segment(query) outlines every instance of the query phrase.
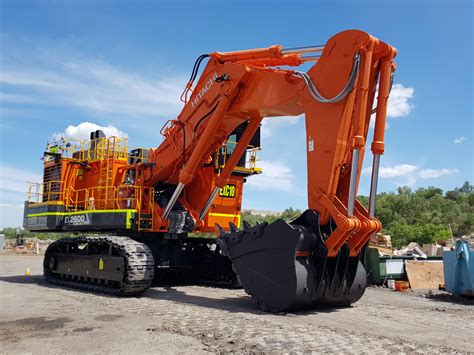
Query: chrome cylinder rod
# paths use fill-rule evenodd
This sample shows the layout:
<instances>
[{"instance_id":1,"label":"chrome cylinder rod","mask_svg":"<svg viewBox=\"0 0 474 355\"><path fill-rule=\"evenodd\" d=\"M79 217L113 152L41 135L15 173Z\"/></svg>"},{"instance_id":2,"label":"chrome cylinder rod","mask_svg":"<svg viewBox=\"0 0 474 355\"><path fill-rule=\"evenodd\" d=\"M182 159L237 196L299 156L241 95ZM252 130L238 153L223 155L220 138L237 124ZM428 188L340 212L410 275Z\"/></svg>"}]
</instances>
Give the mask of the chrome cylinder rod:
<instances>
[{"instance_id":1,"label":"chrome cylinder rod","mask_svg":"<svg viewBox=\"0 0 474 355\"><path fill-rule=\"evenodd\" d=\"M300 59L302 62L316 61L320 59L319 58L322 56L318 55L312 55L310 56L301 56Z\"/></svg>"},{"instance_id":2,"label":"chrome cylinder rod","mask_svg":"<svg viewBox=\"0 0 474 355\"><path fill-rule=\"evenodd\" d=\"M373 164L372 168L372 172L371 183L369 201L369 216L372 220L375 216L376 200L377 188L379 172L380 158L380 154L374 154Z\"/></svg>"},{"instance_id":3,"label":"chrome cylinder rod","mask_svg":"<svg viewBox=\"0 0 474 355\"><path fill-rule=\"evenodd\" d=\"M359 160L359 152L361 152L357 149L354 149L353 151L351 171L350 180L348 200L348 208L347 206L348 213L348 217L353 217L354 211L355 197L356 199L355 193L356 195L356 181L358 172Z\"/></svg>"},{"instance_id":4,"label":"chrome cylinder rod","mask_svg":"<svg viewBox=\"0 0 474 355\"><path fill-rule=\"evenodd\" d=\"M174 206L183 189L185 185L183 183L179 183L176 188L164 211L162 218L164 219L168 218L168 216L170 212Z\"/></svg>"},{"instance_id":5,"label":"chrome cylinder rod","mask_svg":"<svg viewBox=\"0 0 474 355\"><path fill-rule=\"evenodd\" d=\"M293 54L297 54L315 52L322 52L324 48L324 45L316 45L312 46L309 46L297 47L282 49L281 52L282 55Z\"/></svg>"},{"instance_id":6,"label":"chrome cylinder rod","mask_svg":"<svg viewBox=\"0 0 474 355\"><path fill-rule=\"evenodd\" d=\"M212 203L217 195L219 191L219 187L216 186L212 192L210 196L204 206L200 213L199 218L199 220L202 220L207 213Z\"/></svg>"}]
</instances>

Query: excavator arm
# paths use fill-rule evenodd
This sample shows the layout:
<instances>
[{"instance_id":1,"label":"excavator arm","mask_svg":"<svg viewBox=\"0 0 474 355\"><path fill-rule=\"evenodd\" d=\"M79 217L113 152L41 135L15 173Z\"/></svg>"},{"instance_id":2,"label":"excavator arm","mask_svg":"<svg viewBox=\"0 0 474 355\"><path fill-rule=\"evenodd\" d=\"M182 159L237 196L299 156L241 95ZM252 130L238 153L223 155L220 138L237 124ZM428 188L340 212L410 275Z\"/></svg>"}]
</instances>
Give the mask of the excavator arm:
<instances>
[{"instance_id":1,"label":"excavator arm","mask_svg":"<svg viewBox=\"0 0 474 355\"><path fill-rule=\"evenodd\" d=\"M185 106L178 118L170 122L163 130L165 140L157 149L150 152L150 163L143 171L144 185L153 186L160 182L174 188L166 206L157 206L155 221L165 228L169 223L169 217L176 205L186 206L198 229L220 189L226 185L234 168L264 118L278 119L278 116L305 116L308 187L308 210L289 224L281 220L269 225L263 224L238 230L235 225L230 225L230 234L217 225L220 236L218 241L223 253L229 257L246 290L263 308L276 311L316 304L349 304L361 297L365 288L365 272L359 260L359 255L373 233L380 231L381 225L374 215L379 162L384 150L384 136L388 97L391 86L396 49L362 31L350 30L335 35L323 46L284 49L280 46L236 52L210 53L208 63L193 90L193 82L197 74L196 67L184 93ZM187 190L193 188L197 172L217 148L223 144L234 129L244 123L248 124L241 138L223 169L218 176L211 194L204 199L193 201L194 194L187 194ZM374 155L369 206L368 212L356 199L370 121L375 112L375 128L371 149ZM307 73L285 68L299 66L308 62L314 64ZM200 56L197 66L208 56ZM378 96L374 110L374 98L378 88Z\"/></svg>"}]
</instances>

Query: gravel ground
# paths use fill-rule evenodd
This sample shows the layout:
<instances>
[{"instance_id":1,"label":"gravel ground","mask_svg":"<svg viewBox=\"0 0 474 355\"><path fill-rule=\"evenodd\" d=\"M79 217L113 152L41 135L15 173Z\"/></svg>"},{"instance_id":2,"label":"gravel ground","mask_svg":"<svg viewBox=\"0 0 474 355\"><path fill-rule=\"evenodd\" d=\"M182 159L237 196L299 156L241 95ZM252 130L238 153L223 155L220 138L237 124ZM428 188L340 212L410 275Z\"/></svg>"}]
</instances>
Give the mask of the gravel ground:
<instances>
[{"instance_id":1,"label":"gravel ground","mask_svg":"<svg viewBox=\"0 0 474 355\"><path fill-rule=\"evenodd\" d=\"M351 307L327 310L319 310L282 314L267 314L257 309L243 291L196 286L152 287L140 298L117 298L58 288L47 284L42 277L42 258L35 256L0 256L0 353L155 353L258 352L366 352L370 353L405 352L474 352L474 307L472 301L452 298L449 294L438 292L413 292L401 293L381 288L369 288L362 299ZM25 276L26 267L30 268L31 276Z\"/></svg>"}]
</instances>

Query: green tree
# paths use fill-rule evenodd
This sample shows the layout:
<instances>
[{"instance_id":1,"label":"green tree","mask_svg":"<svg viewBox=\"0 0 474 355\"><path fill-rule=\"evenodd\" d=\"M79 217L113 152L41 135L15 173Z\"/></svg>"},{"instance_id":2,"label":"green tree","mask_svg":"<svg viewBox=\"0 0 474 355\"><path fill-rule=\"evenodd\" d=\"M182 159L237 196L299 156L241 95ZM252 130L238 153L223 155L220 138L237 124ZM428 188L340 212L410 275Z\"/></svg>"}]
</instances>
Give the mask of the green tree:
<instances>
[{"instance_id":1,"label":"green tree","mask_svg":"<svg viewBox=\"0 0 474 355\"><path fill-rule=\"evenodd\" d=\"M420 188L414 191L408 187L399 187L396 192L384 192L377 195L376 216L382 223L383 227L383 233L391 235L394 246L400 247L413 241L422 244L448 239L452 236L456 238L473 233L474 225L474 186L467 181L463 185L445 193L441 189L434 187ZM258 222L266 222L271 223L280 218L289 221L300 215L302 211L289 207L279 214L263 216L253 214L249 211L242 211L242 219L254 225ZM54 239L73 234L63 233L52 233L48 232L36 233L21 231L25 237L44 239ZM5 228L0 233L5 234L7 238L14 238L17 234L17 228ZM358 196L359 201L368 208L368 196ZM194 236L204 236L201 234L193 233ZM209 234L208 237L214 237L214 234Z\"/></svg>"}]
</instances>

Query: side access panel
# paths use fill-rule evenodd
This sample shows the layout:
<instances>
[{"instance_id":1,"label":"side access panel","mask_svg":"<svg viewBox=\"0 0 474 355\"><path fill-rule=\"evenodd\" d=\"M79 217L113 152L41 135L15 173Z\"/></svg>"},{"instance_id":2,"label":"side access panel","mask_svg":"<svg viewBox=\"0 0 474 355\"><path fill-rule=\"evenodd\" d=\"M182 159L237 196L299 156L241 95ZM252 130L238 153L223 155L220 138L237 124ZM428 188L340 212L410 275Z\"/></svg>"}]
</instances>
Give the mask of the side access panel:
<instances>
[{"instance_id":1,"label":"side access panel","mask_svg":"<svg viewBox=\"0 0 474 355\"><path fill-rule=\"evenodd\" d=\"M123 230L135 230L137 223L137 211L133 209L105 210L89 210L73 212L66 212L63 204L56 203L36 204L29 204L25 201L24 214L24 228L33 231L86 231Z\"/></svg>"},{"instance_id":2,"label":"side access panel","mask_svg":"<svg viewBox=\"0 0 474 355\"><path fill-rule=\"evenodd\" d=\"M211 205L208 213L204 219L204 225L202 229L203 232L214 233L216 224L228 226L230 222L234 224L239 228L241 224L241 211L242 197L244 185L244 177L240 176L232 175L226 185L220 189L218 194ZM211 189L207 195L207 196L211 194Z\"/></svg>"},{"instance_id":3,"label":"side access panel","mask_svg":"<svg viewBox=\"0 0 474 355\"><path fill-rule=\"evenodd\" d=\"M23 227L28 230L33 231L57 231L62 230L64 215L64 205L61 203L52 203L30 204L25 200L24 209L24 216Z\"/></svg>"},{"instance_id":4,"label":"side access panel","mask_svg":"<svg viewBox=\"0 0 474 355\"><path fill-rule=\"evenodd\" d=\"M135 229L137 212L136 210L128 209L121 210L95 210L67 213L64 216L64 220L63 231L80 231L103 230L128 230Z\"/></svg>"}]
</instances>

